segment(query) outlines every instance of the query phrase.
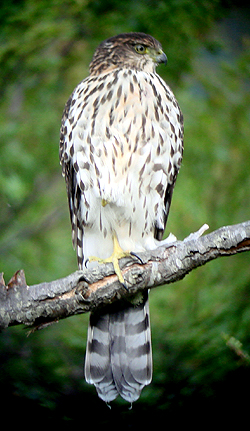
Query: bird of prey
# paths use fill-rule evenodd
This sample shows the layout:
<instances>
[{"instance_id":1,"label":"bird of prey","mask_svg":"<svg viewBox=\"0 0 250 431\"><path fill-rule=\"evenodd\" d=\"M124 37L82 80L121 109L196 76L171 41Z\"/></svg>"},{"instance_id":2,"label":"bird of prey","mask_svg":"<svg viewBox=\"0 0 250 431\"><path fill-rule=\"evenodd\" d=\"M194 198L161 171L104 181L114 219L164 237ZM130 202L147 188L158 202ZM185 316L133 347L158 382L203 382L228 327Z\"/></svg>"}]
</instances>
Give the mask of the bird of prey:
<instances>
[{"instance_id":1,"label":"bird of prey","mask_svg":"<svg viewBox=\"0 0 250 431\"><path fill-rule=\"evenodd\" d=\"M73 244L77 251L78 265L80 269L88 262L90 267L103 262L113 262L115 272L120 282L125 284L118 260L133 253L154 249L161 244L170 206L173 190L183 155L183 116L173 93L169 87L156 72L156 65L167 62L167 58L160 43L152 36L142 33L124 33L105 40L97 47L89 68L89 75L77 86L66 104L62 119L60 145L60 161L66 182L72 230ZM91 314L89 324L85 363L85 380L95 385L100 398L108 403L119 395L129 402L137 401L143 387L152 381L152 361L148 298L147 291Z\"/></svg>"}]
</instances>

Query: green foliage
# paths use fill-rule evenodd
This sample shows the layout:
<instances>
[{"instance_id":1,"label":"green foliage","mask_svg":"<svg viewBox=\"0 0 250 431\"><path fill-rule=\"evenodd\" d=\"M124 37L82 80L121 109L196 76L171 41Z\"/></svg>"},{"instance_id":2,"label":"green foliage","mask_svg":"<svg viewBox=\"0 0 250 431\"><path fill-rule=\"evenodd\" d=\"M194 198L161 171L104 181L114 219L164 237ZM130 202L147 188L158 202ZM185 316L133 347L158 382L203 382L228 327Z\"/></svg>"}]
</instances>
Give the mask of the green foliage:
<instances>
[{"instance_id":1,"label":"green foliage","mask_svg":"<svg viewBox=\"0 0 250 431\"><path fill-rule=\"evenodd\" d=\"M3 0L0 11L0 73L1 93L0 120L0 265L7 281L17 269L24 268L29 285L62 277L76 269L76 259L72 246L65 187L58 160L58 142L61 116L64 104L77 83L87 75L89 62L96 45L105 38L123 31L142 31L150 33L160 40L169 60L168 68L159 67L159 72L173 88L184 114L185 124L185 148L183 165L178 178L167 228L181 239L205 223L213 230L223 225L238 223L249 218L250 205L249 84L249 10L235 10L227 15L224 6L232 7L233 2L177 0L128 0L73 0L10 1ZM194 412L194 407L206 410L205 406L215 407L223 397L229 404L238 403L235 394L249 376L249 364L247 360L250 350L249 326L250 322L249 294L250 274L248 253L229 258L220 259L193 272L181 282L151 292L151 313L155 367L153 383L143 391L141 399L129 416L136 423L137 413L142 418L148 405L159 419L167 408L168 414ZM109 421L108 408L98 401L94 390L83 381L82 372L88 316L76 316L28 336L22 328L7 329L1 336L1 387L8 400L21 410L31 408L47 418L70 419L80 417L84 403L87 412L93 401L104 414L101 424ZM121 400L113 412L113 420L120 411ZM244 404L243 395L237 397Z\"/></svg>"}]
</instances>

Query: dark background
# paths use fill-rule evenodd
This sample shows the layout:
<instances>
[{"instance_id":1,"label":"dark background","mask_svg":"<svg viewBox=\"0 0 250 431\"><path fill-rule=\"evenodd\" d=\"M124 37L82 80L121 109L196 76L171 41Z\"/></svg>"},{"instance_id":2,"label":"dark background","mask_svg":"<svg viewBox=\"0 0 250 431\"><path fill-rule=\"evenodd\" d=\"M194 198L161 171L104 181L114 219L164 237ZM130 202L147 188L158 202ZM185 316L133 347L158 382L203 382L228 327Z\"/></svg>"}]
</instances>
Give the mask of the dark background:
<instances>
[{"instance_id":1,"label":"dark background","mask_svg":"<svg viewBox=\"0 0 250 431\"><path fill-rule=\"evenodd\" d=\"M224 225L239 223L249 219L250 208L249 141L250 10L243 2L212 0L144 0L69 1L63 0L2 0L0 10L0 266L7 282L17 269L25 269L28 285L60 278L76 270L76 259L71 243L71 235L65 187L58 158L58 144L61 115L66 101L74 88L88 73L88 66L95 48L103 39L126 31L142 31L151 34L160 41L168 57L168 67L159 66L158 72L172 88L183 111L185 123L185 147L183 164L176 185L166 233L173 232L180 240L207 222L211 231ZM220 418L222 423L235 417L239 425L248 414L250 373L250 280L249 252L236 256L217 260L194 271L180 282L156 289L150 295L154 369L153 383L143 390L140 400L134 404L131 411L123 400L114 401L111 410L98 398L94 388L86 384L82 376L88 315L76 316L29 335L26 327L9 328L0 334L0 381L2 418L8 413L9 424L55 424L77 420L82 426L105 425L126 429L142 426L168 426L171 420L176 426L183 422L201 427Z\"/></svg>"}]
</instances>

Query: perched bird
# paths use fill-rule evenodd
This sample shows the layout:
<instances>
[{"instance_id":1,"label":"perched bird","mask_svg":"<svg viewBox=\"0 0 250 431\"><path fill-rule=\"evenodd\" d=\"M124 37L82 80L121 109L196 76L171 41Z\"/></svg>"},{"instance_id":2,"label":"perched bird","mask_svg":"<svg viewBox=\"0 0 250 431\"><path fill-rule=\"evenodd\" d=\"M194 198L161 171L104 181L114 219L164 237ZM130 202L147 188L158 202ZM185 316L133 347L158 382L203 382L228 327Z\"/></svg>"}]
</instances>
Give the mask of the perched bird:
<instances>
[{"instance_id":1,"label":"perched bird","mask_svg":"<svg viewBox=\"0 0 250 431\"><path fill-rule=\"evenodd\" d=\"M77 251L78 263L80 270L88 260L90 267L103 262L112 262L120 283L125 283L118 260L130 253L154 249L160 244L166 224L173 191L183 154L183 117L178 104L171 90L155 71L158 63L166 63L167 59L159 42L151 36L143 33L125 33L105 40L97 47L89 68L89 75L77 86L66 104L62 119L60 145L60 159L66 182L72 229L73 244ZM139 398L142 388L150 383L152 378L152 361L148 298L146 292L91 314L89 326L85 364L85 377L88 382L94 384L101 399L109 403L119 395L131 403Z\"/></svg>"}]
</instances>

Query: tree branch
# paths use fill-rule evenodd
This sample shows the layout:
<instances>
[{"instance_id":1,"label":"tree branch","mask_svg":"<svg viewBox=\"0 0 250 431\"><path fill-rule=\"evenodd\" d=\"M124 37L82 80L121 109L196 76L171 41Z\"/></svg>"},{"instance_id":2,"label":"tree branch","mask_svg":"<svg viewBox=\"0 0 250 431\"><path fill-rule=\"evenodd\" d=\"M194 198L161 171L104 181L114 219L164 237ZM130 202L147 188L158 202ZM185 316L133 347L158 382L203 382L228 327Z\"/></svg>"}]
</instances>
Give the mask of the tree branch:
<instances>
[{"instance_id":1,"label":"tree branch","mask_svg":"<svg viewBox=\"0 0 250 431\"><path fill-rule=\"evenodd\" d=\"M0 274L0 329L19 324L32 325L38 328L63 318L80 313L85 313L142 290L174 282L181 279L193 269L221 256L229 256L241 252L250 250L250 221L236 225L223 227L211 233L201 237L202 229L197 233L189 235L184 241L178 241L159 247L153 251L138 254L142 262L136 258L132 259L124 258L120 262L127 289L118 282L117 277L114 273L112 264L98 265L98 267L92 270L77 271L67 277L50 282L45 282L37 285L27 286L23 270L17 271L6 287L2 274Z\"/></svg>"}]
</instances>

